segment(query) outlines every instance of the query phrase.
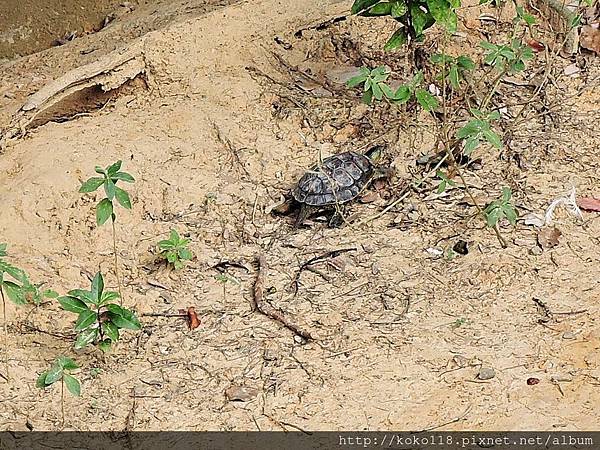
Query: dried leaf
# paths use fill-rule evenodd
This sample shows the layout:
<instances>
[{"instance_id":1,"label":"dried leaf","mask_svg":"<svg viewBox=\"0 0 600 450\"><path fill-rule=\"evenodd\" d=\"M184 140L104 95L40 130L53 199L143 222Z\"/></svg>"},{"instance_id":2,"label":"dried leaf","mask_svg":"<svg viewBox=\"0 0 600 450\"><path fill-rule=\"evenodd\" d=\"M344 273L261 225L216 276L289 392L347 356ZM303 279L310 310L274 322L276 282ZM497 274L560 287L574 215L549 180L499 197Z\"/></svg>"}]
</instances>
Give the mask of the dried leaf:
<instances>
[{"instance_id":1,"label":"dried leaf","mask_svg":"<svg viewBox=\"0 0 600 450\"><path fill-rule=\"evenodd\" d=\"M373 191L368 191L360 197L359 201L362 203L372 203L377 201L381 198L380 197L378 193Z\"/></svg>"},{"instance_id":2,"label":"dried leaf","mask_svg":"<svg viewBox=\"0 0 600 450\"><path fill-rule=\"evenodd\" d=\"M580 39L580 43L581 47L594 52L600 55L600 30L597 23L593 25L586 25L581 28Z\"/></svg>"},{"instance_id":3,"label":"dried leaf","mask_svg":"<svg viewBox=\"0 0 600 450\"><path fill-rule=\"evenodd\" d=\"M538 242L543 249L547 249L552 248L558 245L560 236L562 235L561 231L555 227L544 227L538 232L537 236Z\"/></svg>"},{"instance_id":4,"label":"dried leaf","mask_svg":"<svg viewBox=\"0 0 600 450\"><path fill-rule=\"evenodd\" d=\"M581 211L577 205L576 196L576 191L574 186L572 188L568 195L553 200L549 206L546 211L545 218L545 224L548 225L552 224L554 211L559 205L564 205L569 213L582 220L582 215Z\"/></svg>"},{"instance_id":5,"label":"dried leaf","mask_svg":"<svg viewBox=\"0 0 600 450\"><path fill-rule=\"evenodd\" d=\"M532 39L529 39L527 42L528 46L533 50L536 52L541 52L545 50L545 45L540 42L536 40Z\"/></svg>"},{"instance_id":6,"label":"dried leaf","mask_svg":"<svg viewBox=\"0 0 600 450\"><path fill-rule=\"evenodd\" d=\"M586 197L582 198L577 199L577 205L582 209L588 211L600 212L600 199L595 198L591 197Z\"/></svg>"},{"instance_id":7,"label":"dried leaf","mask_svg":"<svg viewBox=\"0 0 600 450\"><path fill-rule=\"evenodd\" d=\"M240 401L244 402L252 400L258 393L258 389L250 387L244 386L238 386L234 385L226 389L225 394L230 401Z\"/></svg>"},{"instance_id":8,"label":"dried leaf","mask_svg":"<svg viewBox=\"0 0 600 450\"><path fill-rule=\"evenodd\" d=\"M525 216L523 221L525 225L539 227L543 227L545 223L545 222L544 218L537 214L531 213Z\"/></svg>"},{"instance_id":9,"label":"dried leaf","mask_svg":"<svg viewBox=\"0 0 600 450\"><path fill-rule=\"evenodd\" d=\"M186 321L188 326L190 330L194 330L200 326L200 321L198 317L194 307L188 307L186 314Z\"/></svg>"}]
</instances>

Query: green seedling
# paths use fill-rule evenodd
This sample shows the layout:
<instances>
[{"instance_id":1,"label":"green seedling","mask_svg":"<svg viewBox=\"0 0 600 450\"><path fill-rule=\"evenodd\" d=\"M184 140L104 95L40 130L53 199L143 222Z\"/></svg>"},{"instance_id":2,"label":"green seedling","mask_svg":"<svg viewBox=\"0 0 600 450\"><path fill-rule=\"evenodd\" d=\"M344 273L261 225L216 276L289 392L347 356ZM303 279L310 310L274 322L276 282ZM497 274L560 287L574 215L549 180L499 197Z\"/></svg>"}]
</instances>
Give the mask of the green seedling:
<instances>
[{"instance_id":1,"label":"green seedling","mask_svg":"<svg viewBox=\"0 0 600 450\"><path fill-rule=\"evenodd\" d=\"M372 0L355 0L351 10L352 14L368 17L389 16L398 22L400 26L392 35L385 45L384 50L393 50L411 41L422 41L424 38L423 31L438 23L451 33L457 32L457 17L454 9L460 6L460 0L394 0L390 1Z\"/></svg>"},{"instance_id":2,"label":"green seedling","mask_svg":"<svg viewBox=\"0 0 600 450\"><path fill-rule=\"evenodd\" d=\"M158 242L158 246L161 256L177 270L182 268L186 260L191 260L193 256L192 252L188 249L189 239L182 239L176 230L172 229L168 240L162 240Z\"/></svg>"},{"instance_id":3,"label":"green seedling","mask_svg":"<svg viewBox=\"0 0 600 450\"><path fill-rule=\"evenodd\" d=\"M460 318L451 324L451 327L455 329L458 328L467 323L467 319L463 318Z\"/></svg>"},{"instance_id":4,"label":"green seedling","mask_svg":"<svg viewBox=\"0 0 600 450\"><path fill-rule=\"evenodd\" d=\"M456 132L457 138L464 140L464 148L463 153L468 156L479 146L482 141L486 141L498 149L502 149L502 142L499 136L495 133L491 127L491 122L500 118L500 114L497 110L486 114L477 109L472 108L471 113L474 118Z\"/></svg>"},{"instance_id":5,"label":"green seedling","mask_svg":"<svg viewBox=\"0 0 600 450\"><path fill-rule=\"evenodd\" d=\"M492 66L503 75L506 74L513 74L524 70L526 66L526 62L534 57L532 48L524 44L518 39L514 39L508 44L498 45L485 41L480 42L480 46L487 51L484 57L484 63Z\"/></svg>"},{"instance_id":6,"label":"green seedling","mask_svg":"<svg viewBox=\"0 0 600 450\"><path fill-rule=\"evenodd\" d=\"M70 358L61 356L57 358L49 369L40 374L36 382L36 386L39 388L44 389L59 381L61 382L61 403L62 421L63 427L65 422L64 403L64 389L66 385L68 391L73 395L79 397L81 394L81 386L79 381L68 372L78 369L78 365Z\"/></svg>"},{"instance_id":7,"label":"green seedling","mask_svg":"<svg viewBox=\"0 0 600 450\"><path fill-rule=\"evenodd\" d=\"M228 282L230 282L234 284L239 285L240 283L235 277L231 276L224 272L223 272L214 277L216 280L222 284L223 290L223 302L225 305L226 301L226 287Z\"/></svg>"},{"instance_id":8,"label":"green seedling","mask_svg":"<svg viewBox=\"0 0 600 450\"><path fill-rule=\"evenodd\" d=\"M40 285L32 284L26 272L9 263L5 258L8 256L6 243L0 243L0 297L2 301L3 311L3 324L5 344L5 368L7 377L9 376L8 363L8 338L5 294L12 302L18 306L29 304L38 305L42 302L43 298L55 298L59 295L51 290L40 291Z\"/></svg>"},{"instance_id":9,"label":"green seedling","mask_svg":"<svg viewBox=\"0 0 600 450\"><path fill-rule=\"evenodd\" d=\"M366 67L360 68L360 74L348 80L347 85L350 89L363 84L364 93L362 99L365 104L371 104L373 98L379 101L385 99L391 103L399 105L406 103L414 97L424 110L429 111L435 109L438 105L437 99L425 89L421 88L424 78L422 72L417 72L411 81L407 84L399 86L395 91L391 88L385 82L389 76L389 74L383 65L371 70Z\"/></svg>"},{"instance_id":10,"label":"green seedling","mask_svg":"<svg viewBox=\"0 0 600 450\"><path fill-rule=\"evenodd\" d=\"M448 185L453 187L457 184L456 183L440 170L437 170L436 175L441 180L438 186L437 193L439 194L444 193Z\"/></svg>"},{"instance_id":11,"label":"green seedling","mask_svg":"<svg viewBox=\"0 0 600 450\"><path fill-rule=\"evenodd\" d=\"M139 320L131 310L113 303L120 295L116 292L104 290L104 282L102 274L98 272L93 279L90 290L77 289L69 291L66 296L59 297L58 300L63 309L78 314L78 318L75 324L75 329L78 333L75 343L74 348L81 349L90 344L95 344L104 352L110 351L113 344L117 343L120 337L120 330L124 329L135 330L140 330L141 326Z\"/></svg>"},{"instance_id":12,"label":"green seedling","mask_svg":"<svg viewBox=\"0 0 600 450\"><path fill-rule=\"evenodd\" d=\"M509 187L502 187L502 194L501 198L492 202L485 208L484 212L486 220L488 226L493 227L497 227L498 222L505 217L509 221L512 226L516 225L518 215L516 210L511 202L512 193Z\"/></svg>"},{"instance_id":13,"label":"green seedling","mask_svg":"<svg viewBox=\"0 0 600 450\"><path fill-rule=\"evenodd\" d=\"M113 201L116 199L121 206L127 209L131 209L131 202L129 193L116 185L120 181L132 183L136 180L129 173L120 171L123 162L119 160L113 164L104 168L96 165L95 172L103 176L90 178L82 184L79 190L80 193L88 193L93 192L103 186L106 197L98 202L96 206L96 221L98 226L102 225L111 217L113 242L114 268L116 278L117 278L120 297L122 304L123 295L120 277L118 267L118 256L116 242L116 230L115 225L116 217L114 205Z\"/></svg>"},{"instance_id":14,"label":"green seedling","mask_svg":"<svg viewBox=\"0 0 600 450\"><path fill-rule=\"evenodd\" d=\"M448 80L454 90L458 90L460 87L460 81L464 79L464 73L475 69L475 63L469 58L463 55L456 57L439 53L431 56L431 61L437 65L442 66L442 72L436 77L440 80Z\"/></svg>"}]
</instances>

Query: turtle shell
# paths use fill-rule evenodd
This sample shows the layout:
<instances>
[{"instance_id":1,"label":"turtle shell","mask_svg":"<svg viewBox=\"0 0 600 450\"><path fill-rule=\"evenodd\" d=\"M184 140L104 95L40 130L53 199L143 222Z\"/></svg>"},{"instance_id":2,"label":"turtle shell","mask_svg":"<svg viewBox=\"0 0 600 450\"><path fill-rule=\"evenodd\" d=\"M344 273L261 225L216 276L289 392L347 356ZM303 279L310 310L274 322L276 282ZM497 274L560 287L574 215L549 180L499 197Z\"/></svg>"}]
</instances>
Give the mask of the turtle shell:
<instances>
[{"instance_id":1,"label":"turtle shell","mask_svg":"<svg viewBox=\"0 0 600 450\"><path fill-rule=\"evenodd\" d=\"M356 198L372 178L374 170L372 162L367 156L353 152L345 152L327 158L304 174L293 191L294 199L300 203L318 207L348 202Z\"/></svg>"}]
</instances>

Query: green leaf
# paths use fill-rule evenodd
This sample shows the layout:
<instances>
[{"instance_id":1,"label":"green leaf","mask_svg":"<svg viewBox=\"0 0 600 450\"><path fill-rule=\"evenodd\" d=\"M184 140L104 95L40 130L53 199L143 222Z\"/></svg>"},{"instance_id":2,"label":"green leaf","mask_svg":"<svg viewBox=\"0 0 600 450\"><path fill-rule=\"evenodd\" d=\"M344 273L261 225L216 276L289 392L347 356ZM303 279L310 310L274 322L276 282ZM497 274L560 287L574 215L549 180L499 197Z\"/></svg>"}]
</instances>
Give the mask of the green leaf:
<instances>
[{"instance_id":1,"label":"green leaf","mask_svg":"<svg viewBox=\"0 0 600 450\"><path fill-rule=\"evenodd\" d=\"M114 176L120 169L123 161L119 160L118 161L109 166L106 171L107 175L110 177Z\"/></svg>"},{"instance_id":2,"label":"green leaf","mask_svg":"<svg viewBox=\"0 0 600 450\"><path fill-rule=\"evenodd\" d=\"M454 8L459 8L461 5L461 1L459 0L449 0L450 5Z\"/></svg>"},{"instance_id":3,"label":"green leaf","mask_svg":"<svg viewBox=\"0 0 600 450\"><path fill-rule=\"evenodd\" d=\"M99 174L106 175L106 173L105 169L100 166L95 166L95 172Z\"/></svg>"},{"instance_id":4,"label":"green leaf","mask_svg":"<svg viewBox=\"0 0 600 450\"><path fill-rule=\"evenodd\" d=\"M170 235L169 240L175 245L177 244L180 238L179 234L178 233L175 229L171 229L170 231Z\"/></svg>"},{"instance_id":5,"label":"green leaf","mask_svg":"<svg viewBox=\"0 0 600 450\"><path fill-rule=\"evenodd\" d=\"M111 291L107 291L102 294L99 306L103 306L118 298L120 296L118 292Z\"/></svg>"},{"instance_id":6,"label":"green leaf","mask_svg":"<svg viewBox=\"0 0 600 450\"><path fill-rule=\"evenodd\" d=\"M512 205L508 204L503 207L503 210L504 214L509 222L514 226L516 225L517 217L517 213L515 209L514 209Z\"/></svg>"},{"instance_id":7,"label":"green leaf","mask_svg":"<svg viewBox=\"0 0 600 450\"><path fill-rule=\"evenodd\" d=\"M72 359L67 357L62 356L58 358L57 357L56 363L61 367L64 369L69 370L73 370L79 368L79 367Z\"/></svg>"},{"instance_id":8,"label":"green leaf","mask_svg":"<svg viewBox=\"0 0 600 450\"><path fill-rule=\"evenodd\" d=\"M436 98L431 94L427 91L423 89L416 89L415 96L418 102L425 111L430 111L436 108L439 104Z\"/></svg>"},{"instance_id":9,"label":"green leaf","mask_svg":"<svg viewBox=\"0 0 600 450\"><path fill-rule=\"evenodd\" d=\"M5 291L7 295L12 302L17 305L24 305L28 303L24 295L22 287L17 284L13 282L4 280L3 285Z\"/></svg>"},{"instance_id":10,"label":"green leaf","mask_svg":"<svg viewBox=\"0 0 600 450\"><path fill-rule=\"evenodd\" d=\"M46 385L45 381L48 374L48 371L43 371L38 377L36 381L36 387L41 388L43 388L42 389L46 387Z\"/></svg>"},{"instance_id":11,"label":"green leaf","mask_svg":"<svg viewBox=\"0 0 600 450\"><path fill-rule=\"evenodd\" d=\"M408 12L408 7L405 0L397 0L392 2L391 10L390 11L390 15L395 19L401 18L403 16Z\"/></svg>"},{"instance_id":12,"label":"green leaf","mask_svg":"<svg viewBox=\"0 0 600 450\"><path fill-rule=\"evenodd\" d=\"M395 98L394 97L394 93L390 87L386 84L385 83L381 83L380 86L381 89L386 98L391 99Z\"/></svg>"},{"instance_id":13,"label":"green leaf","mask_svg":"<svg viewBox=\"0 0 600 450\"><path fill-rule=\"evenodd\" d=\"M105 335L111 340L115 342L119 341L119 332L118 328L115 324L110 321L107 321L102 323L102 330L104 334Z\"/></svg>"},{"instance_id":14,"label":"green leaf","mask_svg":"<svg viewBox=\"0 0 600 450\"><path fill-rule=\"evenodd\" d=\"M107 198L112 201L115 195L116 186L112 180L112 179L108 178L106 179L105 180L104 187Z\"/></svg>"},{"instance_id":15,"label":"green leaf","mask_svg":"<svg viewBox=\"0 0 600 450\"><path fill-rule=\"evenodd\" d=\"M58 292L54 291L55 290L48 289L43 292L42 295L47 298L54 299L58 297L59 296Z\"/></svg>"},{"instance_id":16,"label":"green leaf","mask_svg":"<svg viewBox=\"0 0 600 450\"><path fill-rule=\"evenodd\" d=\"M469 57L460 55L462 56L457 57L457 62L458 66L464 70L472 70L475 68L475 64Z\"/></svg>"},{"instance_id":17,"label":"green leaf","mask_svg":"<svg viewBox=\"0 0 600 450\"><path fill-rule=\"evenodd\" d=\"M471 154L480 144L480 140L476 137L469 137L465 142L464 150L464 154L467 156Z\"/></svg>"},{"instance_id":18,"label":"green leaf","mask_svg":"<svg viewBox=\"0 0 600 450\"><path fill-rule=\"evenodd\" d=\"M465 125L456 132L457 138L462 139L472 136L478 135L481 129L481 120L471 120Z\"/></svg>"},{"instance_id":19,"label":"green leaf","mask_svg":"<svg viewBox=\"0 0 600 450\"><path fill-rule=\"evenodd\" d=\"M68 374L64 374L63 376L63 380L69 392L75 396L80 396L81 394L81 389L80 382L74 377Z\"/></svg>"},{"instance_id":20,"label":"green leaf","mask_svg":"<svg viewBox=\"0 0 600 450\"><path fill-rule=\"evenodd\" d=\"M94 277L91 284L91 295L92 301L96 304L98 304L104 290L104 281L101 272L97 272Z\"/></svg>"},{"instance_id":21,"label":"green leaf","mask_svg":"<svg viewBox=\"0 0 600 450\"><path fill-rule=\"evenodd\" d=\"M98 226L102 225L112 216L113 212L113 204L109 199L105 198L98 203L96 210L96 220Z\"/></svg>"},{"instance_id":22,"label":"green leaf","mask_svg":"<svg viewBox=\"0 0 600 450\"><path fill-rule=\"evenodd\" d=\"M390 2L382 2L373 6L366 11L360 14L366 17L391 15L391 11L392 3Z\"/></svg>"},{"instance_id":23,"label":"green leaf","mask_svg":"<svg viewBox=\"0 0 600 450\"><path fill-rule=\"evenodd\" d=\"M96 190L103 184L105 179L104 178L96 177L92 177L86 181L82 184L79 190L80 193L87 193L92 192Z\"/></svg>"},{"instance_id":24,"label":"green leaf","mask_svg":"<svg viewBox=\"0 0 600 450\"><path fill-rule=\"evenodd\" d=\"M420 5L415 3L411 3L410 8L410 12L412 20L412 25L414 29L416 36L422 35L423 31L431 26L434 22L432 15L428 12L422 10Z\"/></svg>"},{"instance_id":25,"label":"green leaf","mask_svg":"<svg viewBox=\"0 0 600 450\"><path fill-rule=\"evenodd\" d=\"M94 311L88 309L81 312L75 324L75 330L78 331L83 330L87 328L96 322L98 317Z\"/></svg>"},{"instance_id":26,"label":"green leaf","mask_svg":"<svg viewBox=\"0 0 600 450\"><path fill-rule=\"evenodd\" d=\"M88 306L82 301L76 298L68 296L58 297L59 304L67 311L72 312L79 314L84 311L89 310Z\"/></svg>"},{"instance_id":27,"label":"green leaf","mask_svg":"<svg viewBox=\"0 0 600 450\"><path fill-rule=\"evenodd\" d=\"M453 64L450 68L449 73L449 79L451 84L454 89L458 90L460 86L459 83L459 77L458 66Z\"/></svg>"},{"instance_id":28,"label":"green leaf","mask_svg":"<svg viewBox=\"0 0 600 450\"><path fill-rule=\"evenodd\" d=\"M366 104L369 105L370 105L372 101L373 93L371 89L365 91L362 97L361 101Z\"/></svg>"},{"instance_id":29,"label":"green leaf","mask_svg":"<svg viewBox=\"0 0 600 450\"><path fill-rule=\"evenodd\" d=\"M401 46L408 42L408 36L405 28L401 27L393 33L384 46L384 51L390 51L396 49Z\"/></svg>"},{"instance_id":30,"label":"green leaf","mask_svg":"<svg viewBox=\"0 0 600 450\"><path fill-rule=\"evenodd\" d=\"M366 66L365 68L364 66L359 69L360 71L359 75L356 76L349 79L346 84L350 88L352 88L357 86L365 82L370 75L370 71Z\"/></svg>"},{"instance_id":31,"label":"green leaf","mask_svg":"<svg viewBox=\"0 0 600 450\"><path fill-rule=\"evenodd\" d=\"M382 100L383 96L383 93L381 89L378 84L374 83L372 87L373 97L375 97L376 100Z\"/></svg>"},{"instance_id":32,"label":"green leaf","mask_svg":"<svg viewBox=\"0 0 600 450\"><path fill-rule=\"evenodd\" d=\"M444 180L442 180L438 186L437 193L438 194L439 194L443 193L446 189L447 182Z\"/></svg>"},{"instance_id":33,"label":"green leaf","mask_svg":"<svg viewBox=\"0 0 600 450\"><path fill-rule=\"evenodd\" d=\"M352 6L351 11L352 14L357 14L369 8L377 3L381 1L382 0L355 0Z\"/></svg>"},{"instance_id":34,"label":"green leaf","mask_svg":"<svg viewBox=\"0 0 600 450\"><path fill-rule=\"evenodd\" d=\"M124 172L118 172L111 177L111 178L115 183L117 180L121 180L125 182L131 183L135 182L135 178L128 173Z\"/></svg>"},{"instance_id":35,"label":"green leaf","mask_svg":"<svg viewBox=\"0 0 600 450\"><path fill-rule=\"evenodd\" d=\"M46 386L48 386L54 383L61 378L63 374L63 370L61 366L57 364L53 364L51 368L48 371L46 377L44 381Z\"/></svg>"},{"instance_id":36,"label":"green leaf","mask_svg":"<svg viewBox=\"0 0 600 450\"><path fill-rule=\"evenodd\" d=\"M488 226L490 227L494 227L498 222L502 213L500 208L496 205L493 206L493 207L488 210L486 210L486 221Z\"/></svg>"},{"instance_id":37,"label":"green leaf","mask_svg":"<svg viewBox=\"0 0 600 450\"><path fill-rule=\"evenodd\" d=\"M0 243L0 257L6 256L7 255L6 250L7 248L7 244L5 243Z\"/></svg>"},{"instance_id":38,"label":"green leaf","mask_svg":"<svg viewBox=\"0 0 600 450\"><path fill-rule=\"evenodd\" d=\"M141 329L141 325L139 321L135 315L131 311L114 304L110 304L105 307L110 311L109 317L110 315L111 320L118 328L122 328L134 330L138 330Z\"/></svg>"},{"instance_id":39,"label":"green leaf","mask_svg":"<svg viewBox=\"0 0 600 450\"><path fill-rule=\"evenodd\" d=\"M104 339L104 340L99 342L98 345L99 349L104 353L106 353L111 350L112 343L110 339Z\"/></svg>"},{"instance_id":40,"label":"green leaf","mask_svg":"<svg viewBox=\"0 0 600 450\"><path fill-rule=\"evenodd\" d=\"M191 251L189 249L185 248L181 248L178 252L179 257L183 260L188 260L192 259L193 255Z\"/></svg>"},{"instance_id":41,"label":"green leaf","mask_svg":"<svg viewBox=\"0 0 600 450\"><path fill-rule=\"evenodd\" d=\"M74 348L77 350L81 349L85 347L94 341L98 336L99 332L98 328L90 328L81 332L78 336L75 343Z\"/></svg>"},{"instance_id":42,"label":"green leaf","mask_svg":"<svg viewBox=\"0 0 600 450\"><path fill-rule=\"evenodd\" d=\"M123 207L127 209L131 209L131 202L128 192L118 187L115 187L115 195L117 200Z\"/></svg>"},{"instance_id":43,"label":"green leaf","mask_svg":"<svg viewBox=\"0 0 600 450\"><path fill-rule=\"evenodd\" d=\"M93 303L92 298L92 293L89 291L81 289L75 289L68 292L66 296L74 297L81 300L86 303Z\"/></svg>"},{"instance_id":44,"label":"green leaf","mask_svg":"<svg viewBox=\"0 0 600 450\"><path fill-rule=\"evenodd\" d=\"M457 18L450 4L447 0L427 0L427 4L429 11L433 17L439 24L443 26L451 33L456 32L457 28Z\"/></svg>"},{"instance_id":45,"label":"green leaf","mask_svg":"<svg viewBox=\"0 0 600 450\"><path fill-rule=\"evenodd\" d=\"M502 191L502 202L504 203L508 203L510 200L512 196L512 192L510 188L508 187L503 187L501 193Z\"/></svg>"},{"instance_id":46,"label":"green leaf","mask_svg":"<svg viewBox=\"0 0 600 450\"><path fill-rule=\"evenodd\" d=\"M28 283L28 278L26 274L23 270L19 269L4 261L0 260L0 272L4 272L8 274L13 278L18 281L22 283Z\"/></svg>"},{"instance_id":47,"label":"green leaf","mask_svg":"<svg viewBox=\"0 0 600 450\"><path fill-rule=\"evenodd\" d=\"M395 103L402 104L408 102L411 96L411 92L409 87L405 85L400 85L402 86L399 86L394 95L394 99L393 99Z\"/></svg>"},{"instance_id":48,"label":"green leaf","mask_svg":"<svg viewBox=\"0 0 600 450\"><path fill-rule=\"evenodd\" d=\"M499 136L493 131L489 129L485 129L487 130L483 130L483 135L490 144L499 149L503 148L502 147L502 142Z\"/></svg>"}]
</instances>

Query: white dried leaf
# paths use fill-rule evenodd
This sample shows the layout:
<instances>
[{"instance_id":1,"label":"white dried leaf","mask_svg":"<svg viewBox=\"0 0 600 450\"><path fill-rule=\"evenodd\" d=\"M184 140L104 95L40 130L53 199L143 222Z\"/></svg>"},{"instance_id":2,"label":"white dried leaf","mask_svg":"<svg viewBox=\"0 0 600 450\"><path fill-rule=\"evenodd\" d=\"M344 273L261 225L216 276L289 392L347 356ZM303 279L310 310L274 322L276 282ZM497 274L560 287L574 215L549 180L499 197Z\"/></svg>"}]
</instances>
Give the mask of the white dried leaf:
<instances>
[{"instance_id":1,"label":"white dried leaf","mask_svg":"<svg viewBox=\"0 0 600 450\"><path fill-rule=\"evenodd\" d=\"M569 213L579 219L583 218L581 211L577 205L576 196L576 192L575 187L572 187L570 193L566 196L555 199L549 206L546 211L545 216L545 225L549 225L552 224L554 212L557 207L561 205L565 207Z\"/></svg>"}]
</instances>

